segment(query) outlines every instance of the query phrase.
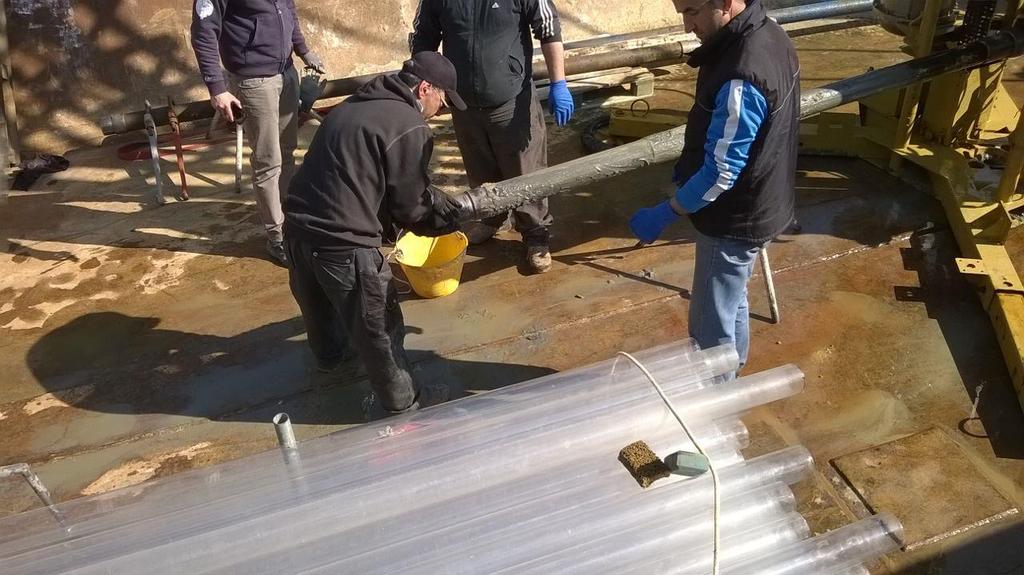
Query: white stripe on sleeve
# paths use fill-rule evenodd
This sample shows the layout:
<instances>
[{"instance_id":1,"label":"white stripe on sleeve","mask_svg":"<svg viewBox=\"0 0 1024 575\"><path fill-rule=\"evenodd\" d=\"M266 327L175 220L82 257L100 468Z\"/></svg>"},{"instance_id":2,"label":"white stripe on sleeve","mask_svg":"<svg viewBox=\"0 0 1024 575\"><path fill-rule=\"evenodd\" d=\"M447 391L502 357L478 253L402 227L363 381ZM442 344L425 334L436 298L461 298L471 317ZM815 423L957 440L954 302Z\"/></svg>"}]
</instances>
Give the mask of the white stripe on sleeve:
<instances>
[{"instance_id":1,"label":"white stripe on sleeve","mask_svg":"<svg viewBox=\"0 0 1024 575\"><path fill-rule=\"evenodd\" d=\"M741 110L744 85L744 80L731 80L728 90L727 103L728 115L722 137L716 144L714 156L718 174L717 181L702 195L703 199L709 202L713 201L723 192L730 189L737 175L732 173L729 165L726 161L726 155L735 137L739 123Z\"/></svg>"}]
</instances>

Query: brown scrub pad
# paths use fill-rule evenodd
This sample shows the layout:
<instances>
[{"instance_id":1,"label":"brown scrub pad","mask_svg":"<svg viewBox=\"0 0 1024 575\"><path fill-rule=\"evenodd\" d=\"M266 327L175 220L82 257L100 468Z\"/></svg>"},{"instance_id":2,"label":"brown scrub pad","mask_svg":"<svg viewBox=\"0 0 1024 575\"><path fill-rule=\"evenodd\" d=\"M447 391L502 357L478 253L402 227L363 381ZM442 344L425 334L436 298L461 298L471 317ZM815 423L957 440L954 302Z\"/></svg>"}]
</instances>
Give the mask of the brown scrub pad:
<instances>
[{"instance_id":1,"label":"brown scrub pad","mask_svg":"<svg viewBox=\"0 0 1024 575\"><path fill-rule=\"evenodd\" d=\"M618 458L642 488L648 488L655 480L671 476L671 470L650 448L644 441L637 441L628 445L621 450Z\"/></svg>"}]
</instances>

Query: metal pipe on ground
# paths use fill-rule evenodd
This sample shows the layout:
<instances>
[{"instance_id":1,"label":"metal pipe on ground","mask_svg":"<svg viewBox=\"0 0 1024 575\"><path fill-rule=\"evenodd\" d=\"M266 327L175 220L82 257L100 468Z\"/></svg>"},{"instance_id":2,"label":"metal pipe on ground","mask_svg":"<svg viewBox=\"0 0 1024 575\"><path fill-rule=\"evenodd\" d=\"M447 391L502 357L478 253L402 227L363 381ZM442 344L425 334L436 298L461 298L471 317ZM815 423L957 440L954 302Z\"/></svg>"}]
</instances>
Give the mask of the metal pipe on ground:
<instances>
[{"instance_id":1,"label":"metal pipe on ground","mask_svg":"<svg viewBox=\"0 0 1024 575\"><path fill-rule=\"evenodd\" d=\"M566 75L612 68L644 66L681 60L700 43L694 41L672 41L664 45L644 46L631 49L594 54L590 53L575 56L570 52L566 52ZM769 12L769 16L774 18L781 14L787 23L820 19L871 10L871 0L831 0L826 2L793 7ZM114 114L101 118L100 126L104 135L120 134L144 129L143 110L119 114ZM364 75L326 81L320 100L349 95L382 73L373 73ZM213 117L214 111L208 99L184 104L178 111L178 120L183 123L192 122ZM565 47L570 50L592 48L595 44L615 42L665 34L674 28L663 28L636 35L621 35L569 44ZM158 107L151 110L156 125L168 125L167 107ZM548 78L547 68L542 61L533 65L533 77L538 80Z\"/></svg>"},{"instance_id":2,"label":"metal pipe on ground","mask_svg":"<svg viewBox=\"0 0 1024 575\"><path fill-rule=\"evenodd\" d=\"M535 172L493 184L486 184L454 197L462 205L464 221L500 214L525 204L607 179L646 166L676 159L679 155L685 129L684 125L601 152L573 160ZM1019 27L1008 31L1002 31L974 44L872 71L805 92L801 97L801 118L805 118L885 90L909 86L947 73L981 66L1024 53L1024 28Z\"/></svg>"},{"instance_id":3,"label":"metal pipe on ground","mask_svg":"<svg viewBox=\"0 0 1024 575\"><path fill-rule=\"evenodd\" d=\"M36 473L31 470L28 464L24 463L18 463L0 467L0 479L10 477L16 475L20 475L28 483L30 487L41 501L49 510L60 525L64 526L65 522L64 516L56 507L50 493Z\"/></svg>"}]
</instances>

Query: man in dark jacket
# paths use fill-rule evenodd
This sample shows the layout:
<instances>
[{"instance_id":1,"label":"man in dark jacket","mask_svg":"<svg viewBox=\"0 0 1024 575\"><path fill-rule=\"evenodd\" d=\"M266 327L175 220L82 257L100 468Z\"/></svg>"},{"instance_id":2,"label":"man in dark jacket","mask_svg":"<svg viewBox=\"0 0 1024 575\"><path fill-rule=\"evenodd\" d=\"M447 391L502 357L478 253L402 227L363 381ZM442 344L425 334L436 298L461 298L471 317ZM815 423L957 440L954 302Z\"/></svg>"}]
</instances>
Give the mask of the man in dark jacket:
<instances>
[{"instance_id":1,"label":"man in dark jacket","mask_svg":"<svg viewBox=\"0 0 1024 575\"><path fill-rule=\"evenodd\" d=\"M330 372L346 360L351 346L363 359L371 385L383 408L395 414L417 407L419 398L411 377L403 344L405 328L389 266L378 249L396 239L399 226L430 237L456 230L457 209L445 193L431 185L427 170L433 147L433 135L425 120L437 114L446 100L457 109L466 107L456 92L456 72L450 61L436 52L423 52L406 61L400 74L378 76L328 115L317 132L285 199L285 237L290 266L290 286L307 326L308 341L321 371Z\"/></svg>"},{"instance_id":2,"label":"man in dark jacket","mask_svg":"<svg viewBox=\"0 0 1024 575\"><path fill-rule=\"evenodd\" d=\"M458 70L458 90L470 108L464 111L453 110L453 123L470 186L500 181L544 168L547 164L546 130L542 110L532 83L533 36L539 41L550 74L549 108L559 126L565 125L572 116L574 105L565 81L562 41L558 14L551 0L420 0L410 40L412 53L437 50L440 45ZM552 222L545 199L513 210L514 222L526 245L527 264L536 273L546 272L551 266L548 229ZM471 244L481 243L494 235L509 217L504 214L466 227Z\"/></svg>"},{"instance_id":3,"label":"man in dark jacket","mask_svg":"<svg viewBox=\"0 0 1024 575\"><path fill-rule=\"evenodd\" d=\"M695 102L688 117L683 151L675 169L676 191L672 198L654 207L639 210L629 222L634 235L644 243L654 242L666 227L686 213L697 230L695 266L689 316L689 334L703 347L734 343L740 357L740 368L746 362L749 346L747 284L758 254L764 245L786 229L794 217L794 184L798 147L799 95L799 67L794 47L785 32L767 16L760 0L674 0L677 11L682 14L686 29L696 34L703 44L691 54L688 64L699 68Z\"/></svg>"},{"instance_id":4,"label":"man in dark jacket","mask_svg":"<svg viewBox=\"0 0 1024 575\"><path fill-rule=\"evenodd\" d=\"M258 212L268 238L267 250L278 263L287 263L282 241L283 216L280 202L294 170L293 153L297 145L299 81L292 59L293 50L310 67L324 73L322 60L306 46L298 21L293 0L195 0L191 30L193 46L202 76L210 94L213 107L229 122L234 122L237 109L244 110L244 130L252 149L253 186ZM228 72L227 79L221 72L221 62Z\"/></svg>"}]
</instances>

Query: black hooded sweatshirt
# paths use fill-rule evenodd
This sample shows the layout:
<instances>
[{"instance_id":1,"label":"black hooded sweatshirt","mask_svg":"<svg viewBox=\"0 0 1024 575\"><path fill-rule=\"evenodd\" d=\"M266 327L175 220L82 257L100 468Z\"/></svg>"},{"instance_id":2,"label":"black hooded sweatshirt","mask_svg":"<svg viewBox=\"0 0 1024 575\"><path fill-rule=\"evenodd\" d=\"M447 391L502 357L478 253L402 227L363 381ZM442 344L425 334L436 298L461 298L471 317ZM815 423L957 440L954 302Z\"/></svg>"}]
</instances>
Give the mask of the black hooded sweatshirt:
<instances>
[{"instance_id":1,"label":"black hooded sweatshirt","mask_svg":"<svg viewBox=\"0 0 1024 575\"><path fill-rule=\"evenodd\" d=\"M306 241L326 251L351 249L357 247L375 248L395 240L398 227L421 226L442 229L445 225L434 212L428 169L433 147L433 135L422 115L412 90L395 75L385 75L376 78L328 114L312 141L301 167L293 178L284 204L286 237Z\"/></svg>"}]
</instances>

